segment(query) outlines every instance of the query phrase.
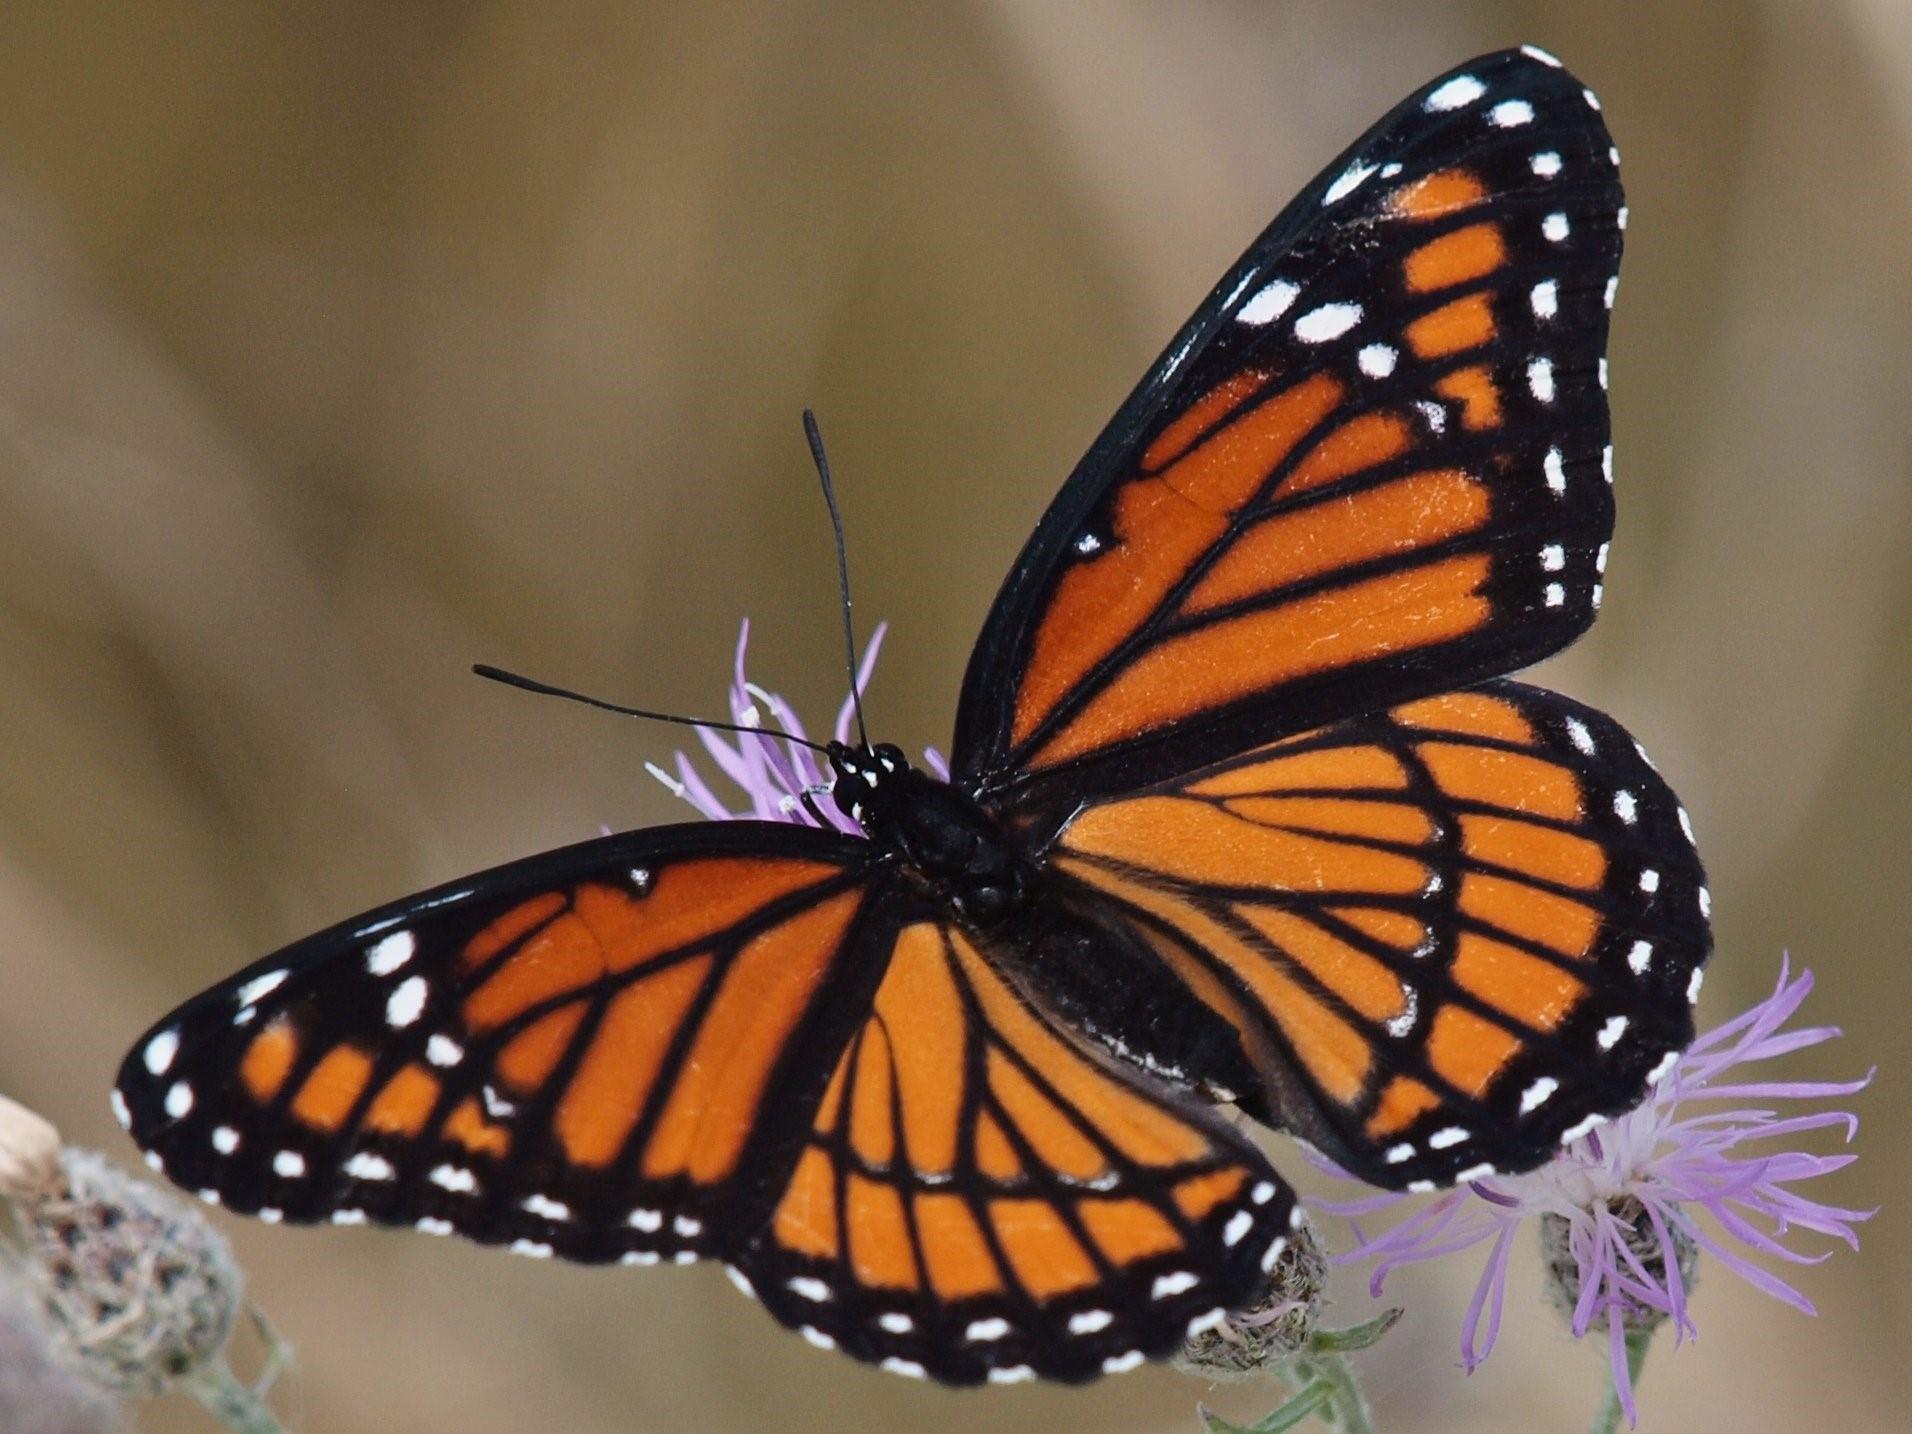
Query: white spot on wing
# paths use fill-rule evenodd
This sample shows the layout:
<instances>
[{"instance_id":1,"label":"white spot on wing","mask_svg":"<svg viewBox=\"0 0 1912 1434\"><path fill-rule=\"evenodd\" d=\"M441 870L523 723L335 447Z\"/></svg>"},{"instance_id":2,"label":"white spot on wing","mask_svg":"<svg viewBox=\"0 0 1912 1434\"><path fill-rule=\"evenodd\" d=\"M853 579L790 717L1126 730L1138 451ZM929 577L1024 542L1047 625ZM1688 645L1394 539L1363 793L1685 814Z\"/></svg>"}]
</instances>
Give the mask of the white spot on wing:
<instances>
[{"instance_id":1,"label":"white spot on wing","mask_svg":"<svg viewBox=\"0 0 1912 1434\"><path fill-rule=\"evenodd\" d=\"M1561 157L1557 152L1545 151L1532 155L1528 164L1533 174L1543 179L1555 177L1561 171L1562 163Z\"/></svg>"},{"instance_id":2,"label":"white spot on wing","mask_svg":"<svg viewBox=\"0 0 1912 1434\"><path fill-rule=\"evenodd\" d=\"M392 992L385 1007L387 1024L394 1028L402 1028L415 1023L423 1012L428 992L428 984L423 976L414 975L401 982Z\"/></svg>"},{"instance_id":3,"label":"white spot on wing","mask_svg":"<svg viewBox=\"0 0 1912 1434\"><path fill-rule=\"evenodd\" d=\"M1637 820L1637 800L1633 793L1624 789L1616 792L1613 799L1613 811L1625 823L1632 826Z\"/></svg>"},{"instance_id":4,"label":"white spot on wing","mask_svg":"<svg viewBox=\"0 0 1912 1434\"><path fill-rule=\"evenodd\" d=\"M991 1317L970 1322L965 1331L965 1339L971 1342L991 1342L1002 1339L1010 1332L1011 1327L1008 1321L1000 1317Z\"/></svg>"},{"instance_id":5,"label":"white spot on wing","mask_svg":"<svg viewBox=\"0 0 1912 1434\"><path fill-rule=\"evenodd\" d=\"M1088 1309L1071 1316L1068 1322L1069 1331L1073 1334L1084 1335L1098 1332L1106 1328L1114 1322L1114 1317L1111 1312L1101 1309Z\"/></svg>"},{"instance_id":6,"label":"white spot on wing","mask_svg":"<svg viewBox=\"0 0 1912 1434\"><path fill-rule=\"evenodd\" d=\"M1391 1164L1397 1164L1402 1163L1412 1158L1416 1152L1416 1146L1410 1142L1404 1142L1388 1148L1384 1156L1386 1163Z\"/></svg>"},{"instance_id":7,"label":"white spot on wing","mask_svg":"<svg viewBox=\"0 0 1912 1434\"><path fill-rule=\"evenodd\" d=\"M1226 1310L1220 1307L1215 1307L1204 1313L1191 1319L1186 1326L1185 1338L1192 1339L1223 1324L1226 1319Z\"/></svg>"},{"instance_id":8,"label":"white spot on wing","mask_svg":"<svg viewBox=\"0 0 1912 1434\"><path fill-rule=\"evenodd\" d=\"M215 1128L211 1133L210 1140L214 1150L223 1155L231 1155L238 1149L240 1142L239 1133L233 1127L222 1125Z\"/></svg>"},{"instance_id":9,"label":"white spot on wing","mask_svg":"<svg viewBox=\"0 0 1912 1434\"><path fill-rule=\"evenodd\" d=\"M122 1129L130 1129L131 1119L130 1110L123 1095L117 1087L109 1091L109 1103L116 1121Z\"/></svg>"},{"instance_id":10,"label":"white spot on wing","mask_svg":"<svg viewBox=\"0 0 1912 1434\"><path fill-rule=\"evenodd\" d=\"M1523 44L1520 48L1521 53L1538 62L1552 68L1562 68L1562 63L1556 56L1542 48L1529 44Z\"/></svg>"},{"instance_id":11,"label":"white spot on wing","mask_svg":"<svg viewBox=\"0 0 1912 1434\"><path fill-rule=\"evenodd\" d=\"M1687 991L1687 998L1690 1004L1697 1002L1704 980L1704 968L1696 968L1691 975Z\"/></svg>"},{"instance_id":12,"label":"white spot on wing","mask_svg":"<svg viewBox=\"0 0 1912 1434\"><path fill-rule=\"evenodd\" d=\"M1624 1034L1629 1024L1628 1018L1623 1015L1617 1015L1608 1019L1602 1026L1596 1037L1597 1043L1602 1050L1611 1050Z\"/></svg>"},{"instance_id":13,"label":"white spot on wing","mask_svg":"<svg viewBox=\"0 0 1912 1434\"><path fill-rule=\"evenodd\" d=\"M1480 81L1470 75L1463 74L1454 77L1439 86L1428 95L1423 106L1426 112L1433 113L1450 111L1464 107L1479 99L1486 91Z\"/></svg>"},{"instance_id":14,"label":"white spot on wing","mask_svg":"<svg viewBox=\"0 0 1912 1434\"><path fill-rule=\"evenodd\" d=\"M1565 599L1565 589L1561 583L1549 583L1544 592L1544 603L1549 608L1563 606Z\"/></svg>"},{"instance_id":15,"label":"white spot on wing","mask_svg":"<svg viewBox=\"0 0 1912 1434\"><path fill-rule=\"evenodd\" d=\"M1122 1354L1106 1358L1101 1365L1105 1374L1119 1374L1135 1369L1145 1362L1145 1356L1140 1349L1128 1351Z\"/></svg>"},{"instance_id":16,"label":"white spot on wing","mask_svg":"<svg viewBox=\"0 0 1912 1434\"><path fill-rule=\"evenodd\" d=\"M1592 1114L1565 1131L1559 1136L1559 1144L1564 1145L1570 1144L1600 1126L1608 1123L1608 1117L1598 1114Z\"/></svg>"},{"instance_id":17,"label":"white spot on wing","mask_svg":"<svg viewBox=\"0 0 1912 1434\"><path fill-rule=\"evenodd\" d=\"M521 1208L530 1214L555 1221L563 1221L571 1218L571 1210L565 1203L548 1197L540 1193L534 1193L521 1201Z\"/></svg>"},{"instance_id":18,"label":"white spot on wing","mask_svg":"<svg viewBox=\"0 0 1912 1434\"><path fill-rule=\"evenodd\" d=\"M1639 878L1639 889L1644 893L1651 895L1658 891L1660 884L1660 874L1656 869L1646 868L1641 871Z\"/></svg>"},{"instance_id":19,"label":"white spot on wing","mask_svg":"<svg viewBox=\"0 0 1912 1434\"><path fill-rule=\"evenodd\" d=\"M989 1369L987 1377L989 1382L999 1384L1008 1384L1033 1381L1036 1377L1033 1369L1027 1364Z\"/></svg>"},{"instance_id":20,"label":"white spot on wing","mask_svg":"<svg viewBox=\"0 0 1912 1434\"><path fill-rule=\"evenodd\" d=\"M427 1178L432 1183L452 1193L473 1193L477 1187L476 1176L468 1169L441 1163L430 1171Z\"/></svg>"},{"instance_id":21,"label":"white spot on wing","mask_svg":"<svg viewBox=\"0 0 1912 1434\"><path fill-rule=\"evenodd\" d=\"M167 1091L164 1100L164 1110L169 1117L180 1119L187 1115L193 1107L194 1097L190 1084L184 1080L174 1082Z\"/></svg>"},{"instance_id":22,"label":"white spot on wing","mask_svg":"<svg viewBox=\"0 0 1912 1434\"><path fill-rule=\"evenodd\" d=\"M914 1321L908 1314L897 1312L885 1312L879 1316L877 1322L880 1327L887 1332L900 1335L910 1333L914 1328Z\"/></svg>"},{"instance_id":23,"label":"white spot on wing","mask_svg":"<svg viewBox=\"0 0 1912 1434\"><path fill-rule=\"evenodd\" d=\"M307 1172L307 1163L304 1156L298 1152L290 1150L280 1150L273 1157L272 1166L273 1172L282 1178L290 1179L302 1177Z\"/></svg>"},{"instance_id":24,"label":"white spot on wing","mask_svg":"<svg viewBox=\"0 0 1912 1434\"><path fill-rule=\"evenodd\" d=\"M462 1048L457 1042L442 1034L433 1034L427 1042L426 1055L429 1062L440 1067L449 1067L457 1065L462 1059L464 1053Z\"/></svg>"},{"instance_id":25,"label":"white spot on wing","mask_svg":"<svg viewBox=\"0 0 1912 1434\"><path fill-rule=\"evenodd\" d=\"M1650 967L1653 950L1651 943L1645 940L1635 940L1630 948L1627 959L1629 967L1638 975L1644 975Z\"/></svg>"},{"instance_id":26,"label":"white spot on wing","mask_svg":"<svg viewBox=\"0 0 1912 1434\"><path fill-rule=\"evenodd\" d=\"M416 949L416 940L410 932L401 930L392 933L382 938L367 949L366 958L367 969L373 976L384 976L393 973L410 960Z\"/></svg>"},{"instance_id":27,"label":"white spot on wing","mask_svg":"<svg viewBox=\"0 0 1912 1434\"><path fill-rule=\"evenodd\" d=\"M364 1151L355 1154L342 1165L343 1173L352 1178L363 1180L389 1180L395 1177L395 1168L387 1158L374 1152Z\"/></svg>"},{"instance_id":28,"label":"white spot on wing","mask_svg":"<svg viewBox=\"0 0 1912 1434\"><path fill-rule=\"evenodd\" d=\"M1596 753L1596 745L1588 728L1578 718L1568 717L1564 723L1568 736L1574 747L1586 755L1591 756Z\"/></svg>"},{"instance_id":29,"label":"white spot on wing","mask_svg":"<svg viewBox=\"0 0 1912 1434\"><path fill-rule=\"evenodd\" d=\"M1549 489L1558 495L1564 494L1566 483L1563 456L1560 449L1554 447L1549 449L1543 460L1543 470Z\"/></svg>"},{"instance_id":30,"label":"white spot on wing","mask_svg":"<svg viewBox=\"0 0 1912 1434\"><path fill-rule=\"evenodd\" d=\"M1470 1138L1470 1133L1465 1127L1451 1126L1434 1133L1427 1140L1430 1149L1441 1150L1463 1143Z\"/></svg>"},{"instance_id":31,"label":"white spot on wing","mask_svg":"<svg viewBox=\"0 0 1912 1434\"><path fill-rule=\"evenodd\" d=\"M436 1217L423 1217L415 1222L414 1228L421 1233L436 1236L446 1236L452 1234L454 1227L449 1220Z\"/></svg>"},{"instance_id":32,"label":"white spot on wing","mask_svg":"<svg viewBox=\"0 0 1912 1434\"><path fill-rule=\"evenodd\" d=\"M792 1293L816 1303L822 1303L830 1300L833 1293L829 1286L821 1280L808 1276L796 1276L787 1281L787 1287Z\"/></svg>"},{"instance_id":33,"label":"white spot on wing","mask_svg":"<svg viewBox=\"0 0 1912 1434\"><path fill-rule=\"evenodd\" d=\"M1349 166L1330 186L1324 195L1323 206L1336 203L1351 194L1375 172L1375 167L1356 161Z\"/></svg>"},{"instance_id":34,"label":"white spot on wing","mask_svg":"<svg viewBox=\"0 0 1912 1434\"><path fill-rule=\"evenodd\" d=\"M1542 222L1542 234L1548 241L1556 243L1563 242L1570 235L1570 226L1567 216L1564 212L1556 212L1546 215Z\"/></svg>"},{"instance_id":35,"label":"white spot on wing","mask_svg":"<svg viewBox=\"0 0 1912 1434\"><path fill-rule=\"evenodd\" d=\"M1239 1243L1253 1227L1253 1217L1249 1212L1242 1210L1236 1212L1225 1225L1222 1234L1223 1243L1231 1247Z\"/></svg>"},{"instance_id":36,"label":"white spot on wing","mask_svg":"<svg viewBox=\"0 0 1912 1434\"><path fill-rule=\"evenodd\" d=\"M1264 1251L1260 1261L1260 1268L1265 1273L1271 1271L1283 1252L1287 1247L1288 1241L1284 1238L1277 1238Z\"/></svg>"},{"instance_id":37,"label":"white spot on wing","mask_svg":"<svg viewBox=\"0 0 1912 1434\"><path fill-rule=\"evenodd\" d=\"M878 1367L884 1371L910 1378L921 1380L927 1378L927 1373L923 1365L918 1362L895 1357L889 1357L882 1360Z\"/></svg>"},{"instance_id":38,"label":"white spot on wing","mask_svg":"<svg viewBox=\"0 0 1912 1434\"><path fill-rule=\"evenodd\" d=\"M1174 1271L1157 1276L1151 1288L1151 1298L1159 1301L1185 1292L1195 1287L1199 1282L1199 1278L1190 1271Z\"/></svg>"},{"instance_id":39,"label":"white spot on wing","mask_svg":"<svg viewBox=\"0 0 1912 1434\"><path fill-rule=\"evenodd\" d=\"M640 1207L633 1209L627 1217L627 1224L633 1228L646 1233L655 1233L662 1227L663 1215L658 1211Z\"/></svg>"},{"instance_id":40,"label":"white spot on wing","mask_svg":"<svg viewBox=\"0 0 1912 1434\"><path fill-rule=\"evenodd\" d=\"M1414 1027L1418 1014L1418 992L1414 986L1402 983L1403 1007L1399 1013L1385 1022L1385 1028L1391 1036L1404 1037L1410 1033Z\"/></svg>"},{"instance_id":41,"label":"white spot on wing","mask_svg":"<svg viewBox=\"0 0 1912 1434\"><path fill-rule=\"evenodd\" d=\"M1553 366L1549 358L1537 357L1529 362L1527 369L1527 379L1530 392L1537 401L1547 404L1552 403L1556 393Z\"/></svg>"},{"instance_id":42,"label":"white spot on wing","mask_svg":"<svg viewBox=\"0 0 1912 1434\"><path fill-rule=\"evenodd\" d=\"M1292 283L1277 279L1262 288L1235 316L1238 322L1255 326L1265 325L1284 314L1299 295L1299 287Z\"/></svg>"},{"instance_id":43,"label":"white spot on wing","mask_svg":"<svg viewBox=\"0 0 1912 1434\"><path fill-rule=\"evenodd\" d=\"M155 1076L163 1075L169 1068L178 1050L180 1042L177 1031L168 1029L154 1036L147 1044L143 1053L143 1062L149 1073Z\"/></svg>"},{"instance_id":44,"label":"white spot on wing","mask_svg":"<svg viewBox=\"0 0 1912 1434\"><path fill-rule=\"evenodd\" d=\"M549 1258L553 1252L552 1246L547 1243L520 1238L512 1241L507 1247L508 1253L534 1258Z\"/></svg>"},{"instance_id":45,"label":"white spot on wing","mask_svg":"<svg viewBox=\"0 0 1912 1434\"><path fill-rule=\"evenodd\" d=\"M1539 318L1550 319L1558 314L1558 286L1556 281L1550 279L1535 284L1530 293L1530 302L1533 313Z\"/></svg>"},{"instance_id":46,"label":"white spot on wing","mask_svg":"<svg viewBox=\"0 0 1912 1434\"><path fill-rule=\"evenodd\" d=\"M1357 355L1357 362L1360 369L1367 376L1379 379L1388 377L1395 369L1398 358L1397 350L1387 345L1378 343L1364 346Z\"/></svg>"},{"instance_id":47,"label":"white spot on wing","mask_svg":"<svg viewBox=\"0 0 1912 1434\"><path fill-rule=\"evenodd\" d=\"M1498 128L1509 129L1532 123L1535 113L1531 104L1523 100L1511 99L1495 105L1489 113L1490 122Z\"/></svg>"},{"instance_id":48,"label":"white spot on wing","mask_svg":"<svg viewBox=\"0 0 1912 1434\"><path fill-rule=\"evenodd\" d=\"M1646 1078L1649 1085L1655 1085L1668 1073L1677 1062L1679 1057L1679 1051L1669 1049L1648 1073Z\"/></svg>"},{"instance_id":49,"label":"white spot on wing","mask_svg":"<svg viewBox=\"0 0 1912 1434\"><path fill-rule=\"evenodd\" d=\"M1520 1113L1525 1114L1529 1113L1547 1101L1558 1088L1558 1080L1549 1076L1542 1076L1533 1082L1523 1093L1520 1104Z\"/></svg>"},{"instance_id":50,"label":"white spot on wing","mask_svg":"<svg viewBox=\"0 0 1912 1434\"><path fill-rule=\"evenodd\" d=\"M1565 565L1564 547L1559 544L1551 544L1543 547L1540 553L1541 566L1544 571L1553 572L1561 571Z\"/></svg>"},{"instance_id":51,"label":"white spot on wing","mask_svg":"<svg viewBox=\"0 0 1912 1434\"><path fill-rule=\"evenodd\" d=\"M1312 344L1326 342L1344 335L1361 320L1362 310L1359 304L1348 302L1337 302L1322 305L1301 316L1294 324L1294 334L1301 341Z\"/></svg>"},{"instance_id":52,"label":"white spot on wing","mask_svg":"<svg viewBox=\"0 0 1912 1434\"><path fill-rule=\"evenodd\" d=\"M264 974L245 983L236 991L236 1000L239 1005L246 1006L254 1004L263 997L275 990L286 980L289 972L282 968Z\"/></svg>"}]
</instances>

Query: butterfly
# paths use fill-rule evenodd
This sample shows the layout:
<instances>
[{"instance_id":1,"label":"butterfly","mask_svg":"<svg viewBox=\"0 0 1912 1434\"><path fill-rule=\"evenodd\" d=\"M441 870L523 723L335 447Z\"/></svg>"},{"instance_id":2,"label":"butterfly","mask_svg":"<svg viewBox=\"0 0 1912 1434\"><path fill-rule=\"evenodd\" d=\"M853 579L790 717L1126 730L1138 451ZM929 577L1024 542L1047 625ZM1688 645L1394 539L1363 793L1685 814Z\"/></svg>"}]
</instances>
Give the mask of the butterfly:
<instances>
[{"instance_id":1,"label":"butterfly","mask_svg":"<svg viewBox=\"0 0 1912 1434\"><path fill-rule=\"evenodd\" d=\"M1412 94L1307 186L1219 283L1083 458L1025 545L982 628L961 691L948 781L912 766L895 746L831 743L832 800L857 831L764 821L700 822L601 837L411 896L293 944L183 1005L135 1044L118 1077L115 1108L153 1164L189 1190L267 1221L393 1224L587 1262L719 1261L786 1326L893 1372L955 1383L1088 1379L1162 1356L1258 1296L1301 1218L1293 1190L1221 1104L1296 1135L1371 1183L1419 1190L1528 1168L1638 1101L1686 1044L1709 939L1707 894L1684 811L1626 731L1597 711L1503 675L1566 646L1595 616L1613 519L1604 350L1626 215L1612 144L1591 91L1532 48L1479 57Z\"/></svg>"}]
</instances>

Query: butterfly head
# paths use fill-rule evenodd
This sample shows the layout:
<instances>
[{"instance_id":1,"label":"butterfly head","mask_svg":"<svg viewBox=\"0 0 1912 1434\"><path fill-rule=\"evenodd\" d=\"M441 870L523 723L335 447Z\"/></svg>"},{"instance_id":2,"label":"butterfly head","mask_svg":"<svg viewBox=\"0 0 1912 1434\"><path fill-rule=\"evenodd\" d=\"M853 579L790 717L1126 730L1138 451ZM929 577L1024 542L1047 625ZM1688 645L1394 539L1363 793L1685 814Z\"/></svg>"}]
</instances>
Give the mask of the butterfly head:
<instances>
[{"instance_id":1,"label":"butterfly head","mask_svg":"<svg viewBox=\"0 0 1912 1434\"><path fill-rule=\"evenodd\" d=\"M904 753L893 744L879 743L868 749L833 741L827 747L828 756L835 778L832 794L838 806L867 830L880 821L900 800L911 767Z\"/></svg>"}]
</instances>

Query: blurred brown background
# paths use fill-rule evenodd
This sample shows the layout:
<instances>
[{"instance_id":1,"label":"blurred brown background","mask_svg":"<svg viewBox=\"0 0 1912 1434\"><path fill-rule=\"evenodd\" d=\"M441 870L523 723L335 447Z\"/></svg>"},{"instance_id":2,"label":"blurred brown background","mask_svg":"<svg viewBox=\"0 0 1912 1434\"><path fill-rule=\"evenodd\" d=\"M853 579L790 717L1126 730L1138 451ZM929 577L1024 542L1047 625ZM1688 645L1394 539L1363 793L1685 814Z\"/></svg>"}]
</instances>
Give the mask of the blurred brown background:
<instances>
[{"instance_id":1,"label":"blurred brown background","mask_svg":"<svg viewBox=\"0 0 1912 1434\"><path fill-rule=\"evenodd\" d=\"M160 1011L268 948L394 894L550 844L679 814L641 770L672 735L483 686L465 668L486 658L631 701L716 711L738 617L757 621L755 676L823 715L842 691L828 532L796 422L804 403L821 410L844 496L862 612L896 625L871 701L884 736L943 743L966 650L1009 558L1079 452L1223 267L1314 170L1414 85L1475 52L1528 39L1551 47L1600 91L1625 160L1633 219L1612 351L1621 517L1604 620L1546 679L1623 717L1681 788L1712 870L1721 946L1702 1010L1712 1020L1769 988L1783 947L1822 978L1808 1012L1850 1035L1792 1068L1830 1076L1879 1063L1857 1167L1823 1193L1885 1208L1862 1255L1799 1274L1822 1314L1812 1321L1703 1269L1697 1347L1654 1349L1643 1389L1648 1429L1901 1428L1908 1403L1910 1056L1912 472L1912 11L1899 0L1704 4L968 3L150 3L13 0L0 11L0 1086L128 1160L104 1097L122 1047ZM1242 1416L1273 1404L1273 1391L1209 1391L1161 1369L1076 1392L1026 1389L951 1396L810 1352L704 1268L611 1273L535 1265L467 1247L366 1231L294 1232L227 1220L260 1298L303 1352L281 1405L301 1430L1191 1429L1198 1397ZM1521 1431L1585 1426L1601 1372L1536 1303L1529 1251L1503 1347L1472 1380L1455 1368L1455 1327L1474 1264L1398 1284L1411 1318L1367 1364L1383 1429ZM152 1431L209 1428L195 1406L141 1411ZM1371 1308L1352 1280L1339 1313Z\"/></svg>"}]
</instances>

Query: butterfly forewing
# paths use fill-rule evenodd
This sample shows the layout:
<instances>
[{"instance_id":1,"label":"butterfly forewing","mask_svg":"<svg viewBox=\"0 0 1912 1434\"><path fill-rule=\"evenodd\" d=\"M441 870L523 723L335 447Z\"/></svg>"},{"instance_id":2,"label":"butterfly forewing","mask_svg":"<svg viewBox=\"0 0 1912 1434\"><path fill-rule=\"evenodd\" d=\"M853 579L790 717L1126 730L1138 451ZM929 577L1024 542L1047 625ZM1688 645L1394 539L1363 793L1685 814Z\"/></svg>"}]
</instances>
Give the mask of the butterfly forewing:
<instances>
[{"instance_id":1,"label":"butterfly forewing","mask_svg":"<svg viewBox=\"0 0 1912 1434\"><path fill-rule=\"evenodd\" d=\"M754 1230L764 1190L794 1153L788 1129L801 1129L888 949L893 904L871 872L869 844L786 824L740 823L668 828L595 841L476 876L306 939L201 996L149 1032L123 1064L117 1092L133 1136L173 1180L230 1206L277 1220L398 1223L588 1261L728 1252Z\"/></svg>"},{"instance_id":2,"label":"butterfly forewing","mask_svg":"<svg viewBox=\"0 0 1912 1434\"><path fill-rule=\"evenodd\" d=\"M1024 807L1162 778L1304 726L1507 671L1559 649L1592 620L1611 526L1603 356L1624 218L1614 150L1589 92L1551 60L1510 51L1465 65L1410 98L1307 188L1230 273L1102 435L1043 520L998 599L966 675L955 746L956 779Z\"/></svg>"},{"instance_id":3,"label":"butterfly forewing","mask_svg":"<svg viewBox=\"0 0 1912 1434\"><path fill-rule=\"evenodd\" d=\"M1189 1002L1210 1006L1238 1035L1247 1066L1259 1071L1274 1120L1304 1134L1361 1177L1392 1187L1530 1167L1602 1118L1629 1108L1692 1037L1690 1007L1709 946L1706 891L1684 812L1630 737L1602 714L1537 688L1501 681L1303 733L1172 784L1087 807L1060 836L1051 863L1147 933L1162 962L1181 975ZM1185 1050L1164 1055L1188 1067Z\"/></svg>"},{"instance_id":4,"label":"butterfly forewing","mask_svg":"<svg viewBox=\"0 0 1912 1434\"><path fill-rule=\"evenodd\" d=\"M958 1383L1090 1378L1167 1352L1257 1294L1291 1230L1293 1195L1246 1139L1134 1073L1090 1056L1019 995L963 934L928 920L903 928L868 1020L846 1047L789 1183L762 1238L738 1264L773 1315L812 1338L896 1370Z\"/></svg>"}]
</instances>

